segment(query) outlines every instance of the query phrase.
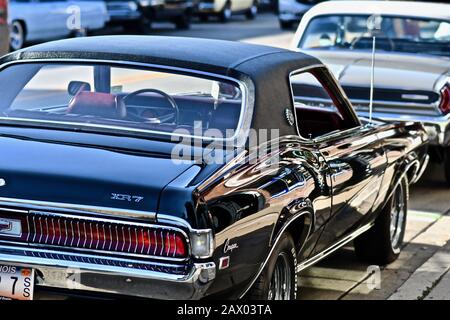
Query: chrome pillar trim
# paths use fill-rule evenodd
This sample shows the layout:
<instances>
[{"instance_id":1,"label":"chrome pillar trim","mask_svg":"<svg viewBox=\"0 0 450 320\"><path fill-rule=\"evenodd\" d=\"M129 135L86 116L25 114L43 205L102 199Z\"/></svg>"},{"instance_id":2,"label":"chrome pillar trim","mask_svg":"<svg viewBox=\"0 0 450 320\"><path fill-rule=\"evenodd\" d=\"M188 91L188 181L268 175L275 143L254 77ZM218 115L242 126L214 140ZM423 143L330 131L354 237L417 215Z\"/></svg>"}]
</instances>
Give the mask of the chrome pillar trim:
<instances>
[{"instance_id":1,"label":"chrome pillar trim","mask_svg":"<svg viewBox=\"0 0 450 320\"><path fill-rule=\"evenodd\" d=\"M77 204L63 203L33 200L0 197L0 205L24 208L31 210L48 211L56 211L72 213L80 213L114 217L128 218L141 219L149 221L156 221L156 214L152 212L141 211L106 207L94 206Z\"/></svg>"},{"instance_id":2,"label":"chrome pillar trim","mask_svg":"<svg viewBox=\"0 0 450 320\"><path fill-rule=\"evenodd\" d=\"M33 252L43 254L43 257L18 255L24 249L0 245L0 263L4 264L34 268L37 272L37 286L107 293L159 299L198 299L202 297L216 276L216 266L213 262L193 264L185 274L171 274L167 272L137 269L132 268L134 263L139 264L143 262L124 259L115 258L110 261L120 261L126 263L129 267L113 265L101 265L80 261L55 259L50 258L51 254L63 255L59 252L53 252L48 250L26 249ZM168 267L176 267L176 264L150 263L161 268ZM86 257L86 255L70 254L72 256Z\"/></svg>"}]
</instances>

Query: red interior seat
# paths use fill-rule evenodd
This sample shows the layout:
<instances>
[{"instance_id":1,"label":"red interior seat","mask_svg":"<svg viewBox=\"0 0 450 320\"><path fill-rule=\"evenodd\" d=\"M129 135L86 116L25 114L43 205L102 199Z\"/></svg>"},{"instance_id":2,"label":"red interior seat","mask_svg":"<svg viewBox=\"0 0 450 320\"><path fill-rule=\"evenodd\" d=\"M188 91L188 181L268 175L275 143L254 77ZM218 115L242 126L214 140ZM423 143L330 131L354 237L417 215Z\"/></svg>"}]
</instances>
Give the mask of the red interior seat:
<instances>
[{"instance_id":1,"label":"red interior seat","mask_svg":"<svg viewBox=\"0 0 450 320\"><path fill-rule=\"evenodd\" d=\"M126 107L121 98L113 94L107 93L95 92L81 91L75 95L70 102L66 113L69 114L88 115L109 118L117 118L121 119L126 117Z\"/></svg>"}]
</instances>

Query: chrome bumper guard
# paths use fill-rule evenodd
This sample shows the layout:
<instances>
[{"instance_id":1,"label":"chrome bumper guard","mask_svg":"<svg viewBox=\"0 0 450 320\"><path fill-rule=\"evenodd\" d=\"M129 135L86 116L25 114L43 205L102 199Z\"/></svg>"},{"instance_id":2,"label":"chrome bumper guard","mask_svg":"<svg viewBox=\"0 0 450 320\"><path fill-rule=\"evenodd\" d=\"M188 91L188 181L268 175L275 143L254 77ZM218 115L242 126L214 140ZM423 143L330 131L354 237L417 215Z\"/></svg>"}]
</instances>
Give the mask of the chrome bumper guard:
<instances>
[{"instance_id":1,"label":"chrome bumper guard","mask_svg":"<svg viewBox=\"0 0 450 320\"><path fill-rule=\"evenodd\" d=\"M127 259L108 257L102 257L90 255L31 248L19 246L6 246L0 245L0 264L33 268L36 272L36 286L41 287L59 288L71 290L79 290L158 299L198 299L204 296L205 292L215 278L216 268L215 264L211 262L201 263L195 263L188 266L161 262L137 261Z\"/></svg>"}]
</instances>

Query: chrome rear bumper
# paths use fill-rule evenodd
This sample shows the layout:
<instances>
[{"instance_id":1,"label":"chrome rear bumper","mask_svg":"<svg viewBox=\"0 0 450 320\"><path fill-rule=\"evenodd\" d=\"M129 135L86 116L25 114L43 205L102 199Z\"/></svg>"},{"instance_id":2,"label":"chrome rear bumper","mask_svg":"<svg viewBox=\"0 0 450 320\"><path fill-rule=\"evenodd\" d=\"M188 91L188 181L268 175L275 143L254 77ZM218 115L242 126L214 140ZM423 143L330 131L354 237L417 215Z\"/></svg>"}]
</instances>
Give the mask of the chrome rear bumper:
<instances>
[{"instance_id":1,"label":"chrome rear bumper","mask_svg":"<svg viewBox=\"0 0 450 320\"><path fill-rule=\"evenodd\" d=\"M29 267L36 270L36 286L45 287L87 291L157 299L198 299L204 296L205 292L215 277L216 268L214 263L210 262L202 263L194 263L189 266L154 262L135 261L126 259L83 255L75 253L65 253L48 250L26 248L19 246L14 247L0 245L0 265L9 265Z\"/></svg>"}]
</instances>

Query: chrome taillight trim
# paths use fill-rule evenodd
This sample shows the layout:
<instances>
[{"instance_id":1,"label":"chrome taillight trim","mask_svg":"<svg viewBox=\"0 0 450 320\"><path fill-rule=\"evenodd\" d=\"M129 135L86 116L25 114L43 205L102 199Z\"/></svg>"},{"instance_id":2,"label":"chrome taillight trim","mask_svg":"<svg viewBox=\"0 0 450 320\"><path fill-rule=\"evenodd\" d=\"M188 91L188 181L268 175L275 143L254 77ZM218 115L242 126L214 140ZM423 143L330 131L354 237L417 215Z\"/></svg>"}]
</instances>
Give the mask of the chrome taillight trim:
<instances>
[{"instance_id":1,"label":"chrome taillight trim","mask_svg":"<svg viewBox=\"0 0 450 320\"><path fill-rule=\"evenodd\" d=\"M167 256L160 256L156 255L157 252L164 249L163 242L159 241L152 255L107 250L103 250L84 248L71 247L66 243L70 236L68 232L73 232L67 228L67 220L63 221L66 227L63 228L66 233L64 237L66 242L61 246L53 244L45 244L37 243L36 240L37 233L35 233L32 242L28 237L26 242L22 242L6 240L0 240L0 243L39 248L47 248L54 249L58 248L62 251L68 251L92 253L115 256L141 258L141 259L178 262L184 262L189 260L191 256L191 252L190 239L187 233L180 227L141 222L121 220L100 217L96 217L66 213L31 210L19 210L2 207L0 209L3 211L23 214L26 218L27 223L31 223L29 220L33 219L33 224L40 230L48 227L44 227L42 216L49 216L56 219L62 218L78 220L83 222L84 232L94 232L91 230L86 230L86 222L91 222L100 223L104 223L117 226L141 228L153 229L156 234L156 239L163 237L163 232L172 232L181 234L185 238L187 252L186 257L178 258ZM39 236L43 237L43 231ZM91 243L93 240L93 236L91 236ZM93 243L88 246L92 247ZM89 237L85 237L85 241ZM72 236L72 241L75 239ZM41 238L37 240L42 241ZM161 231L160 235L158 230Z\"/></svg>"}]
</instances>

